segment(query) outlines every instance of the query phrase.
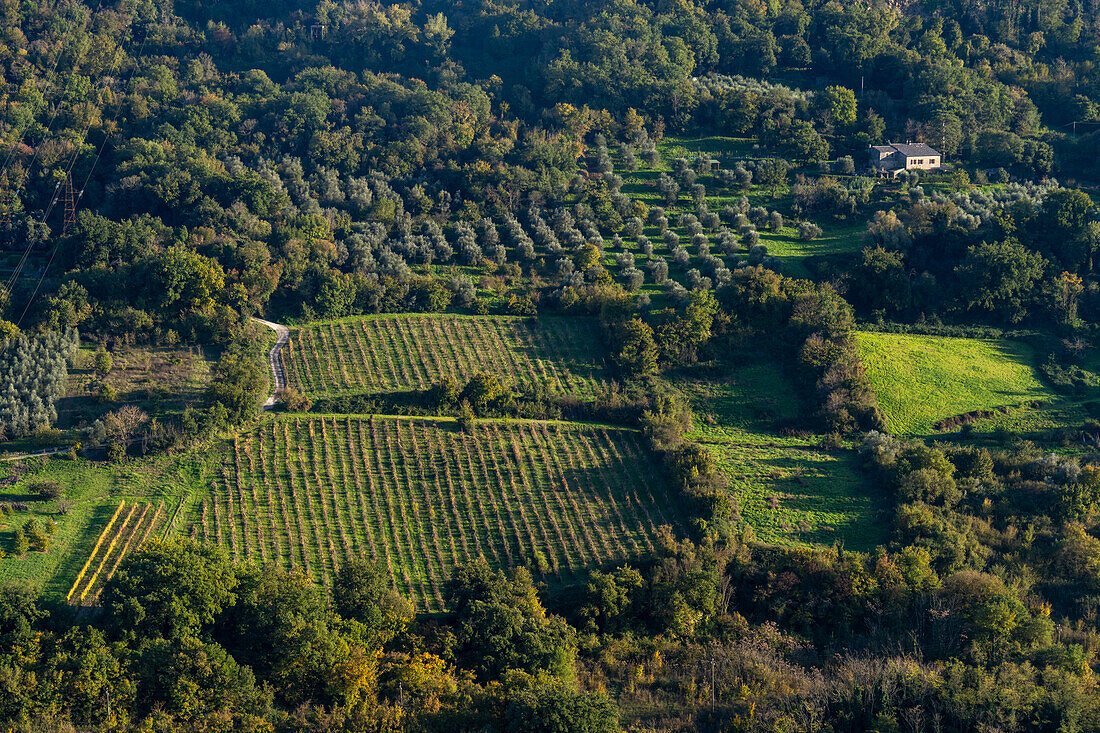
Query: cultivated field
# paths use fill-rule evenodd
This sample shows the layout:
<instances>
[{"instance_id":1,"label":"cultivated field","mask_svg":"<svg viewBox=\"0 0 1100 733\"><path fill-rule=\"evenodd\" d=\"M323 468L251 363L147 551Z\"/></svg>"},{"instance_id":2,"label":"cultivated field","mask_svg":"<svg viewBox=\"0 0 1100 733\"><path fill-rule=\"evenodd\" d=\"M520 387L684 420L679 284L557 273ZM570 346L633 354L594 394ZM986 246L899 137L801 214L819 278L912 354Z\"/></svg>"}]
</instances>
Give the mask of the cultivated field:
<instances>
[{"instance_id":1,"label":"cultivated field","mask_svg":"<svg viewBox=\"0 0 1100 733\"><path fill-rule=\"evenodd\" d=\"M346 557L363 555L387 564L397 588L425 611L441 611L443 586L455 564L482 555L501 567L525 565L537 574L568 579L594 567L612 565L654 549L659 526L667 524L678 530L685 521L682 506L665 489L639 435L629 431L536 422L481 422L470 435L458 431L453 422L427 419L328 417L292 418L269 422L236 440L209 497L197 505L191 520L191 534L227 546L234 556L301 569L319 580L329 580Z\"/></svg>"},{"instance_id":2,"label":"cultivated field","mask_svg":"<svg viewBox=\"0 0 1100 733\"><path fill-rule=\"evenodd\" d=\"M284 353L290 385L310 394L336 394L354 392L389 392L426 388L445 374L463 381L479 371L495 372L510 382L546 383L555 392L586 395L604 381L601 369L603 349L594 319L532 319L513 317L469 317L445 315L396 315L314 323L298 329Z\"/></svg>"},{"instance_id":3,"label":"cultivated field","mask_svg":"<svg viewBox=\"0 0 1100 733\"><path fill-rule=\"evenodd\" d=\"M129 554L138 550L152 537L162 533L170 524L177 507L168 505L162 500L156 503L139 503L122 501L99 536L88 559L81 569L67 595L66 600L73 605L94 605L98 600L104 584L111 579L124 558Z\"/></svg>"},{"instance_id":4,"label":"cultivated field","mask_svg":"<svg viewBox=\"0 0 1100 733\"><path fill-rule=\"evenodd\" d=\"M1034 355L1031 348L1018 342L884 333L860 332L856 334L859 353L886 417L889 430L900 435L925 435L933 433L935 421L978 410L1018 404L1036 399L1047 400L1054 396L1039 381L1033 369Z\"/></svg>"},{"instance_id":5,"label":"cultivated field","mask_svg":"<svg viewBox=\"0 0 1100 733\"><path fill-rule=\"evenodd\" d=\"M718 159L723 169L732 169L739 159L760 157L765 153L751 139L713 136L691 137L666 136L657 144L663 158L657 168L630 171L622 167L620 158L616 172L624 180L623 191L633 199L651 206L661 206L670 216L670 230L679 235L684 246L690 245L691 233L677 223L679 214L696 212L687 186L682 185L678 202L670 207L655 186L662 172L671 173L673 159L681 156L693 162L700 153ZM795 277L810 278L812 273L806 267L806 259L816 256L852 255L861 249L866 217L857 217L835 223L828 217L809 217L824 230L822 236L812 241L802 241L792 221L776 233L764 226L758 226L761 244L766 245L769 255L777 259L784 274ZM753 205L780 211L789 217L794 200L788 186L781 186L775 192L756 183L747 189L726 186L716 174L704 173L695 180L706 187L706 204L711 211L722 212L726 206L736 206L743 195ZM693 247L688 247L693 257L687 266L671 263L671 252L657 227L648 221L644 232L654 246L654 254L670 261L670 277L685 284L687 268L702 266ZM641 268L646 259L634 240L627 237L623 247L633 252ZM664 290L647 279L646 292L659 299ZM713 243L715 232L711 231L712 253L729 261ZM740 255L747 255L747 247L741 246ZM723 224L731 225L727 217Z\"/></svg>"}]
</instances>

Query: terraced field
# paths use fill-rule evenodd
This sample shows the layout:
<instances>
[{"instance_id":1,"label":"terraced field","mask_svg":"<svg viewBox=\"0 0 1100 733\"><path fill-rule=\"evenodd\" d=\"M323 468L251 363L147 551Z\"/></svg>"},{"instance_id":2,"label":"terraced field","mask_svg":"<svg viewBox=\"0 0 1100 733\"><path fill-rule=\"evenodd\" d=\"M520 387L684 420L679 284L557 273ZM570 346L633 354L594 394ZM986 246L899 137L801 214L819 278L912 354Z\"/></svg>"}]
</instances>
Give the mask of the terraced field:
<instances>
[{"instance_id":1,"label":"terraced field","mask_svg":"<svg viewBox=\"0 0 1100 733\"><path fill-rule=\"evenodd\" d=\"M426 388L445 374L463 381L479 371L495 372L510 381L543 383L556 392L586 395L605 382L602 370L602 347L596 322L591 319L533 319L514 317L468 317L448 315L399 315L349 319L311 324L298 329L284 353L289 385L309 394L379 393Z\"/></svg>"},{"instance_id":2,"label":"terraced field","mask_svg":"<svg viewBox=\"0 0 1100 733\"><path fill-rule=\"evenodd\" d=\"M1033 400L1050 400L1054 394L1040 382L1034 371L1034 353L1029 346L1011 341L863 332L857 332L856 339L860 356L892 432L902 435L926 435L934 433L934 422L977 410L1016 405Z\"/></svg>"},{"instance_id":3,"label":"terraced field","mask_svg":"<svg viewBox=\"0 0 1100 733\"><path fill-rule=\"evenodd\" d=\"M429 419L325 417L274 420L237 439L208 497L198 504L191 519L190 534L227 546L234 556L301 569L319 580L329 580L345 558L364 554L388 565L396 588L414 601L421 611L442 611L442 587L455 564L482 555L499 567L525 565L550 580L572 578L591 568L615 564L653 549L661 524L679 531L686 520L678 502L668 494L639 434L630 431L542 422L479 422L470 435L459 431L451 421Z\"/></svg>"}]
</instances>

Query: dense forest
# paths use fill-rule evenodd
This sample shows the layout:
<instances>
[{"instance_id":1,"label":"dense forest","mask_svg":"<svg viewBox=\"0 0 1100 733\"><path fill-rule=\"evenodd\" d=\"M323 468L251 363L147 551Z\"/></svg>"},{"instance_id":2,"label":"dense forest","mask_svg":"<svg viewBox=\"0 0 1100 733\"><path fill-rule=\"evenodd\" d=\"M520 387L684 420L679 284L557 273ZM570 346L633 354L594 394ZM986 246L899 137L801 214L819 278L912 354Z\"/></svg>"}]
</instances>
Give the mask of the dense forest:
<instances>
[{"instance_id":1,"label":"dense forest","mask_svg":"<svg viewBox=\"0 0 1100 733\"><path fill-rule=\"evenodd\" d=\"M0 448L14 446L0 483L0 662L0 729L14 731L1100 731L1100 343L1100 1L667 0L394 2L0 0ZM868 148L907 140L932 146L945 165L885 176L868 165ZM812 502L839 496L863 535ZM277 343L255 318L292 325ZM814 459L825 474L782 463ZM279 386L273 411L259 406Z\"/></svg>"}]
</instances>

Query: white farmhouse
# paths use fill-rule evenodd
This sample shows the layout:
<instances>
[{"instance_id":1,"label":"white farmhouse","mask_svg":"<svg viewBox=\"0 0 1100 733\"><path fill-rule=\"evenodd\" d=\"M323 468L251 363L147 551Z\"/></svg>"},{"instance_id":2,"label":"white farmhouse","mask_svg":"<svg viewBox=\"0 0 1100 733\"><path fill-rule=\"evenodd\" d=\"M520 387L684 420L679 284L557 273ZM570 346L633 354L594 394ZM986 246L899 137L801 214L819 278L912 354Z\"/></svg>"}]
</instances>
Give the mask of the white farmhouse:
<instances>
[{"instance_id":1,"label":"white farmhouse","mask_svg":"<svg viewBox=\"0 0 1100 733\"><path fill-rule=\"evenodd\" d=\"M899 172L909 170L936 170L942 167L942 154L924 143L892 143L887 145L873 146L868 150L870 166L881 175L896 176Z\"/></svg>"}]
</instances>

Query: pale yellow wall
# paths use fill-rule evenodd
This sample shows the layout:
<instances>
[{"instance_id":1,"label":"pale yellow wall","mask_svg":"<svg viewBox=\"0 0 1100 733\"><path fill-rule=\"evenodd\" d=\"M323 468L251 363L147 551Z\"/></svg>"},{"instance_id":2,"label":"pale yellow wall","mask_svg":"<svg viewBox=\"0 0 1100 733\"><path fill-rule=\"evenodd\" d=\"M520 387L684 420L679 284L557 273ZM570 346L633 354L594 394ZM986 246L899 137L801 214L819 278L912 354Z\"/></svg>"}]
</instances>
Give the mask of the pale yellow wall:
<instances>
[{"instance_id":1,"label":"pale yellow wall","mask_svg":"<svg viewBox=\"0 0 1100 733\"><path fill-rule=\"evenodd\" d=\"M906 160L906 169L932 169L940 167L940 157L927 157L925 158L912 158Z\"/></svg>"}]
</instances>

